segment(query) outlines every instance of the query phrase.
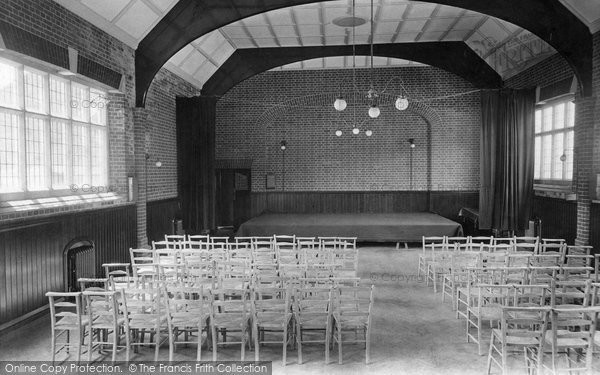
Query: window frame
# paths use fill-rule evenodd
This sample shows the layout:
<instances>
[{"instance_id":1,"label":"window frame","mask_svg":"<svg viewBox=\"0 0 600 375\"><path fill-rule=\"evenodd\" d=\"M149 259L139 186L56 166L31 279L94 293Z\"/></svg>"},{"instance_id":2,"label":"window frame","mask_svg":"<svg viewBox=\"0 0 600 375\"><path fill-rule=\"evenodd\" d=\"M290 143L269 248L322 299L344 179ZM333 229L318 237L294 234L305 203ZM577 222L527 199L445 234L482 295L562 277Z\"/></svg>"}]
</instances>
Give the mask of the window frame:
<instances>
[{"instance_id":1,"label":"window frame","mask_svg":"<svg viewBox=\"0 0 600 375\"><path fill-rule=\"evenodd\" d=\"M19 163L18 168L19 190L0 191L0 201L9 201L68 196L86 194L80 190L74 191L68 187L73 185L73 145L72 140L74 123L84 124L88 135L88 144L87 155L91 165L92 155L92 127L105 129L104 151L105 155L104 170L104 181L101 185L107 189L110 182L110 123L108 113L108 96L110 88L94 81L73 76L66 76L59 74L59 70L25 59L12 59L8 56L0 56L0 62L13 67L17 69L17 92L18 98L16 107L0 105L0 111L11 113L16 113L21 118L18 127L18 154ZM45 189L29 190L28 185L27 147L26 124L28 116L44 119L44 161ZM104 125L93 124L90 114L86 122L77 121L73 119L73 102L72 89L73 85L82 85L87 87L88 96L92 91L101 93L104 97ZM52 123L56 120L65 123L66 171L64 188L54 187L53 174ZM26 69L32 71L43 74L44 86L44 97L45 113L34 112L26 109L25 103L26 99L25 74ZM51 81L52 77L62 82L66 82L66 93L67 103L66 116L52 114L52 92ZM89 185L92 186L90 169Z\"/></svg>"},{"instance_id":2,"label":"window frame","mask_svg":"<svg viewBox=\"0 0 600 375\"><path fill-rule=\"evenodd\" d=\"M575 121L573 121L573 126L568 126L567 115L568 117L568 107L569 103L573 103L573 116L575 116L576 109L575 98L573 94L568 94L538 103L534 111L542 111L541 115L543 120L543 110L547 108L552 108L553 116L555 115L555 107L561 104L565 104L564 111L564 127L560 128L553 128L549 130L543 130L543 122L540 126L540 132L535 132L535 118L534 121L534 166L535 164L538 151L535 147L536 140L540 137L540 145L543 147L542 137L548 135L553 136L556 134L563 134L563 146L566 141L568 132L573 132L573 143L575 140ZM570 189L574 180L575 170L575 155L574 146L571 151L572 163L572 173L570 178L541 178L542 170L544 166L544 159L543 150L540 151L540 178L535 178L535 166L534 169L534 184L537 187L558 187L562 189ZM551 159L554 152L554 136L550 144L550 149ZM563 177L568 169L567 164L563 162L562 170ZM550 164L550 176L552 176L554 164ZM567 150L563 148L563 154ZM552 124L554 127L554 118Z\"/></svg>"}]
</instances>

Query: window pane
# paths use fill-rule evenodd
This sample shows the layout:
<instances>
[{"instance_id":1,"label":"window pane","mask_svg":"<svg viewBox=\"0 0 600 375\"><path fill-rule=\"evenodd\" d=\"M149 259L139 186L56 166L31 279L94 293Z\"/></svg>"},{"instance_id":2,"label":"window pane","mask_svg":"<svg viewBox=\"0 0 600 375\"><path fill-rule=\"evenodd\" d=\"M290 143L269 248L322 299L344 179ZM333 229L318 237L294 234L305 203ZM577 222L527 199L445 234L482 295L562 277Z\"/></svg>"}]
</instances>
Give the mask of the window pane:
<instances>
[{"instance_id":1,"label":"window pane","mask_svg":"<svg viewBox=\"0 0 600 375\"><path fill-rule=\"evenodd\" d=\"M19 129L21 121L21 115L5 110L0 110L0 191L5 192L17 191L21 190L19 166Z\"/></svg>"},{"instance_id":2,"label":"window pane","mask_svg":"<svg viewBox=\"0 0 600 375\"><path fill-rule=\"evenodd\" d=\"M91 123L98 125L106 125L106 112L107 100L106 93L96 90L90 88L90 119Z\"/></svg>"},{"instance_id":3,"label":"window pane","mask_svg":"<svg viewBox=\"0 0 600 375\"><path fill-rule=\"evenodd\" d=\"M43 114L47 113L46 96L46 74L25 67L24 74L25 102L25 110Z\"/></svg>"},{"instance_id":4,"label":"window pane","mask_svg":"<svg viewBox=\"0 0 600 375\"><path fill-rule=\"evenodd\" d=\"M69 94L68 90L69 86L69 82L68 81L54 76L50 76L50 111L51 115L64 118L69 118Z\"/></svg>"},{"instance_id":5,"label":"window pane","mask_svg":"<svg viewBox=\"0 0 600 375\"><path fill-rule=\"evenodd\" d=\"M87 87L76 83L72 83L71 90L72 91L71 96L72 119L77 121L88 122L89 120L89 108L90 104L89 99L89 92Z\"/></svg>"},{"instance_id":6,"label":"window pane","mask_svg":"<svg viewBox=\"0 0 600 375\"><path fill-rule=\"evenodd\" d=\"M19 76L20 74L19 69L16 65L0 62L0 106L10 107L11 108L20 109L22 100L19 94Z\"/></svg>"},{"instance_id":7,"label":"window pane","mask_svg":"<svg viewBox=\"0 0 600 375\"><path fill-rule=\"evenodd\" d=\"M535 139L535 154L534 175L534 179L540 179L541 165L541 136L536 136Z\"/></svg>"},{"instance_id":8,"label":"window pane","mask_svg":"<svg viewBox=\"0 0 600 375\"><path fill-rule=\"evenodd\" d=\"M68 164L67 160L68 156L67 148L68 144L67 137L67 132L68 124L65 120L52 119L51 126L51 141L52 175L52 187L55 189L67 189L67 172Z\"/></svg>"},{"instance_id":9,"label":"window pane","mask_svg":"<svg viewBox=\"0 0 600 375\"><path fill-rule=\"evenodd\" d=\"M551 173L552 149L551 150L552 142L552 135L546 135L542 137L542 161L543 159L541 178L546 179L551 177Z\"/></svg>"},{"instance_id":10,"label":"window pane","mask_svg":"<svg viewBox=\"0 0 600 375\"><path fill-rule=\"evenodd\" d=\"M574 126L575 112L575 104L571 101L567 103L567 114L566 118L567 124L566 122L566 127L572 127Z\"/></svg>"},{"instance_id":11,"label":"window pane","mask_svg":"<svg viewBox=\"0 0 600 375\"><path fill-rule=\"evenodd\" d=\"M540 110L536 110L535 113L535 132L536 134L542 131L542 111Z\"/></svg>"},{"instance_id":12,"label":"window pane","mask_svg":"<svg viewBox=\"0 0 600 375\"><path fill-rule=\"evenodd\" d=\"M74 123L72 127L72 154L73 176L73 183L80 186L84 184L90 184L90 176L89 171L90 167L89 136L88 125L78 124Z\"/></svg>"},{"instance_id":13,"label":"window pane","mask_svg":"<svg viewBox=\"0 0 600 375\"><path fill-rule=\"evenodd\" d=\"M45 120L39 117L27 116L26 119L26 152L27 174L27 186L28 190L42 190L47 189L46 174L45 139Z\"/></svg>"},{"instance_id":14,"label":"window pane","mask_svg":"<svg viewBox=\"0 0 600 375\"><path fill-rule=\"evenodd\" d=\"M106 128L98 127L92 127L91 132L91 140L92 184L96 186L105 186L107 181L106 180L107 171L106 169L107 157Z\"/></svg>"},{"instance_id":15,"label":"window pane","mask_svg":"<svg viewBox=\"0 0 600 375\"><path fill-rule=\"evenodd\" d=\"M565 127L565 105L564 103L560 103L555 106L554 123L554 128L557 129L561 129Z\"/></svg>"},{"instance_id":16,"label":"window pane","mask_svg":"<svg viewBox=\"0 0 600 375\"><path fill-rule=\"evenodd\" d=\"M552 179L562 179L563 163L561 160L561 156L563 155L564 151L564 146L563 142L564 138L564 133L558 133L553 136L553 151L552 162L553 166L552 171Z\"/></svg>"},{"instance_id":17,"label":"window pane","mask_svg":"<svg viewBox=\"0 0 600 375\"><path fill-rule=\"evenodd\" d=\"M551 106L543 109L543 125L542 127L543 131L547 131L552 130L553 121L552 118L553 113L553 109Z\"/></svg>"},{"instance_id":18,"label":"window pane","mask_svg":"<svg viewBox=\"0 0 600 375\"><path fill-rule=\"evenodd\" d=\"M573 177L573 171L574 151L573 146L574 148L574 131L573 130L566 132L565 147L566 162L565 170L565 174L564 178L570 181Z\"/></svg>"}]
</instances>

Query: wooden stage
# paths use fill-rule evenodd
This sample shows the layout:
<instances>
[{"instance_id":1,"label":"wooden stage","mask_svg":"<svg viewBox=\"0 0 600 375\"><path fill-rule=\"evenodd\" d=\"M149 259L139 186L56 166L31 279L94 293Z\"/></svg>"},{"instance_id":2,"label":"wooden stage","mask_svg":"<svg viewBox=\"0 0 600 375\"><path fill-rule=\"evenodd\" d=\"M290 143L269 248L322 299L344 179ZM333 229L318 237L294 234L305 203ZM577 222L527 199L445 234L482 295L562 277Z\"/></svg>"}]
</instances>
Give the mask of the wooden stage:
<instances>
[{"instance_id":1,"label":"wooden stage","mask_svg":"<svg viewBox=\"0 0 600 375\"><path fill-rule=\"evenodd\" d=\"M432 213L424 212L414 212L410 213L383 213L379 214L371 213L347 214L265 214L252 218L241 225L236 236L270 236L276 234L294 234L298 236L322 236L357 237L358 241L369 242L421 242L423 236L457 236L463 233L461 224Z\"/></svg>"}]
</instances>

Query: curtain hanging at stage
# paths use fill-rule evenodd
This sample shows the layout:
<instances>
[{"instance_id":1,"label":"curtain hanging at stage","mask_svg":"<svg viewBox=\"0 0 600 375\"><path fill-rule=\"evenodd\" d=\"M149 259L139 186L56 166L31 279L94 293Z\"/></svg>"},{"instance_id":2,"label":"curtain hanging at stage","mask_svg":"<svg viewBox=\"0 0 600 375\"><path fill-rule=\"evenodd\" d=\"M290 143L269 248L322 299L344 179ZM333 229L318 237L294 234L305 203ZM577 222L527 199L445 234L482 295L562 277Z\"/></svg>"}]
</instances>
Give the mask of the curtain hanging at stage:
<instances>
[{"instance_id":1,"label":"curtain hanging at stage","mask_svg":"<svg viewBox=\"0 0 600 375\"><path fill-rule=\"evenodd\" d=\"M186 233L197 234L204 229L214 229L215 179L215 158L214 154L215 144L216 98L208 97L194 97L190 98L176 97L177 148L178 168L178 191L181 202L181 208L183 219L183 223Z\"/></svg>"},{"instance_id":2,"label":"curtain hanging at stage","mask_svg":"<svg viewBox=\"0 0 600 375\"><path fill-rule=\"evenodd\" d=\"M496 229L502 231L514 231L527 229L530 213L530 206L533 195L534 149L534 126L535 90L510 90L492 90L482 92L482 122L480 158L480 182L479 225L480 229Z\"/></svg>"}]
</instances>

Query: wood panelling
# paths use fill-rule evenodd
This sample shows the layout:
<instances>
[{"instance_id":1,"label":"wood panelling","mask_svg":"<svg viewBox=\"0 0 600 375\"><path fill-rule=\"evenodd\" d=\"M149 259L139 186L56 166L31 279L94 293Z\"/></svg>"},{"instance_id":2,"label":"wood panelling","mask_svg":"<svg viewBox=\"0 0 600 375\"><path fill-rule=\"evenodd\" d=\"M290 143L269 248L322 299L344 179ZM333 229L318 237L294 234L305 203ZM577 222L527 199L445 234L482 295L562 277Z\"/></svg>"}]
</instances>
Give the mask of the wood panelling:
<instances>
[{"instance_id":1,"label":"wood panelling","mask_svg":"<svg viewBox=\"0 0 600 375\"><path fill-rule=\"evenodd\" d=\"M172 220L176 218L181 218L181 212L178 198L173 198L169 199L152 201L147 202L147 233L149 241L155 241L164 240L164 235L172 233Z\"/></svg>"},{"instance_id":2,"label":"wood panelling","mask_svg":"<svg viewBox=\"0 0 600 375\"><path fill-rule=\"evenodd\" d=\"M542 235L543 238L564 238L568 244L573 244L576 237L577 215L576 209L577 207L575 202L567 201L563 199L558 199L535 196L533 204L533 213L532 218L537 218L541 219Z\"/></svg>"},{"instance_id":3,"label":"wood panelling","mask_svg":"<svg viewBox=\"0 0 600 375\"><path fill-rule=\"evenodd\" d=\"M42 219L30 219L0 226L0 325L8 322L47 304L46 291L64 291L63 270L63 252L67 243L76 238L92 240L96 248L96 275L102 275L101 264L108 262L127 262L129 258L128 249L136 244L136 218L134 204L116 207L54 216Z\"/></svg>"},{"instance_id":4,"label":"wood panelling","mask_svg":"<svg viewBox=\"0 0 600 375\"><path fill-rule=\"evenodd\" d=\"M359 191L357 192L268 192L252 193L251 197L252 217L257 216L264 212L301 213L382 213L405 212L421 212L432 211L446 217L455 218L460 208L464 206L469 207L478 207L478 192L439 192L417 191L384 191L380 192L368 191Z\"/></svg>"},{"instance_id":5,"label":"wood panelling","mask_svg":"<svg viewBox=\"0 0 600 375\"><path fill-rule=\"evenodd\" d=\"M595 203L591 205L590 222L590 243L594 248L594 253L600 253L600 203Z\"/></svg>"},{"instance_id":6,"label":"wood panelling","mask_svg":"<svg viewBox=\"0 0 600 375\"><path fill-rule=\"evenodd\" d=\"M461 208L465 207L477 209L479 205L479 191L430 191L430 211L438 214L442 216L454 220L459 220L458 214Z\"/></svg>"}]
</instances>

